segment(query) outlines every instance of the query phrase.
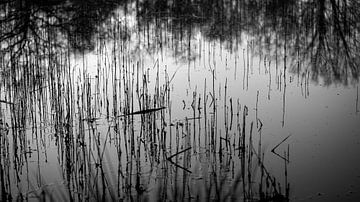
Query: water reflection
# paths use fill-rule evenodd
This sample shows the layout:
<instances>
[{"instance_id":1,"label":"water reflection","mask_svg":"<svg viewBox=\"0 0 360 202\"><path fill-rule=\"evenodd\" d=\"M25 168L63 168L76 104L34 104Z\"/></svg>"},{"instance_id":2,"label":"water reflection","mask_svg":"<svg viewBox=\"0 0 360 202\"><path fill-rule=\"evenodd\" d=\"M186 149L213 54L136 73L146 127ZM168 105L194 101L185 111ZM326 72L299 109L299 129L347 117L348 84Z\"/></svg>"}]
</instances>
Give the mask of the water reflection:
<instances>
[{"instance_id":1,"label":"water reflection","mask_svg":"<svg viewBox=\"0 0 360 202\"><path fill-rule=\"evenodd\" d=\"M142 1L138 10L139 22L143 27L149 22L156 22L160 21L169 23L170 32L180 39L185 39L194 35L194 30L200 29L203 36L210 40L219 40L225 43L228 48L236 48L237 44L242 41L243 37L252 36L260 54L267 54L269 58L280 60L284 55L292 62L290 68L294 72L311 70L313 80L323 79L326 84L339 83L347 84L349 79L358 79L359 63L359 44L358 39L360 27L356 20L360 18L359 9L359 3L353 0L338 2L333 0L309 1L283 1L279 0L257 1L198 1L194 2L182 1L169 2L161 0L157 1Z\"/></svg>"},{"instance_id":2,"label":"water reflection","mask_svg":"<svg viewBox=\"0 0 360 202\"><path fill-rule=\"evenodd\" d=\"M73 0L69 1L61 0L36 0L32 1L20 0L5 0L0 4L1 22L1 28L0 37L2 51L10 51L15 52L23 51L24 48L31 48L32 51L39 51L52 45L65 47L69 45L76 50L93 50L95 42L93 37L94 33L98 32L103 21L105 21L121 3L123 1L95 0L87 1ZM66 38L68 41L64 41Z\"/></svg>"},{"instance_id":3,"label":"water reflection","mask_svg":"<svg viewBox=\"0 0 360 202\"><path fill-rule=\"evenodd\" d=\"M282 100L282 126L285 126L286 92L295 93L290 84L286 89L288 80L282 76L287 69L296 74L305 74L305 94L309 95L308 71L315 81L323 79L326 84L338 83L347 84L349 78L358 79L359 50L357 38L359 31L356 22L359 16L359 4L355 1L244 1L217 0L181 1L150 0L124 1L26 1L1 2L1 51L0 58L2 83L0 87L0 155L0 180L2 201L15 196L20 199L52 197L51 188L47 189L49 182L54 182L54 187L59 188L60 200L140 200L144 199L217 200L234 199L269 201L285 201L289 199L290 186L288 180L289 146L283 151L284 143L275 151L281 139L274 138L274 151L281 158L280 179L275 178L265 165L265 152L261 142L263 127L277 117L278 112L269 110L278 108L272 106L268 108L271 118L262 122L262 105L273 100ZM149 55L166 54L188 64L188 83L195 81L192 87L184 89L185 79L175 82L177 70L166 67L172 62L165 57L144 65L145 53ZM265 75L258 74L262 80L250 86L253 69L249 70L249 63L264 62ZM243 73L243 94L239 95L237 72ZM189 68L201 59L212 62L201 63L200 76L197 67ZM250 50L260 57L260 62L249 58ZM262 89L251 88L264 83L266 87ZM178 97L179 87L187 93ZM266 98L261 99L264 89L268 90ZM271 94L276 87L281 96ZM219 53L224 45L227 50L226 54ZM269 63L276 64L276 74ZM249 94L255 99L246 100ZM248 106L248 102L257 104Z\"/></svg>"},{"instance_id":4,"label":"water reflection","mask_svg":"<svg viewBox=\"0 0 360 202\"><path fill-rule=\"evenodd\" d=\"M359 56L359 43L357 39L359 34L359 26L357 22L359 18L359 2L352 0L337 2L333 0L309 1L283 1L279 0L257 1L173 1L155 0L119 1L98 0L88 1L63 1L59 0L47 1L5 1L1 6L1 30L2 52L10 51L15 53L27 47L39 51L43 45L47 47L52 43L65 46L69 45L76 50L93 50L96 42L92 36L102 30L104 21L110 17L118 6L124 5L125 13L130 12L136 12L138 28L129 31L143 34L144 40L140 40L138 46L134 46L134 51L145 45L150 53L167 46L171 46L175 57L186 57L191 60L198 56L191 51L191 42L199 31L207 40L218 40L226 44L227 48L236 50L240 42L246 37L253 37L258 53L277 60L286 55L291 65L289 69L296 74L300 71L311 70L313 80L323 79L327 84L340 83L347 84L349 78L357 80L358 76ZM149 33L149 27L154 28L154 34Z\"/></svg>"}]
</instances>

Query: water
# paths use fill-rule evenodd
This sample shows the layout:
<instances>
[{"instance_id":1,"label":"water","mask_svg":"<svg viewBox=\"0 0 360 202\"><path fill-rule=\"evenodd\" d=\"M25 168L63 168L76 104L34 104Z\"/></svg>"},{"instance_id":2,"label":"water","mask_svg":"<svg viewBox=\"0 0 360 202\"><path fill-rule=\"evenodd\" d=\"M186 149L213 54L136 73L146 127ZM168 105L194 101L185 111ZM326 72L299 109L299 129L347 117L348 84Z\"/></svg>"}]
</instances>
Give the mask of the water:
<instances>
[{"instance_id":1,"label":"water","mask_svg":"<svg viewBox=\"0 0 360 202\"><path fill-rule=\"evenodd\" d=\"M221 200L330 201L355 201L359 198L360 176L359 154L360 147L358 69L359 63L358 24L359 14L356 9L360 5L355 1L285 1L209 1L170 2L160 1L126 1L119 3L108 1L92 1L85 3L74 1L53 1L46 5L41 1L8 3L1 6L1 82L0 96L1 140L0 179L2 200L133 200Z\"/></svg>"}]
</instances>

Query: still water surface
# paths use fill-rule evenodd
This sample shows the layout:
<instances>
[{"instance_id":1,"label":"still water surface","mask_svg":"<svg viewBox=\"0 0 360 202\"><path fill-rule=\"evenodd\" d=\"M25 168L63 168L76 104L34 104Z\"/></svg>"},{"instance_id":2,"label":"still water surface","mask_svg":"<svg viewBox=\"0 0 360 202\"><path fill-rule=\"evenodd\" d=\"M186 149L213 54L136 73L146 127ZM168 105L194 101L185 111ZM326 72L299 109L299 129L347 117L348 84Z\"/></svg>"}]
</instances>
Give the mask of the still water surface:
<instances>
[{"instance_id":1,"label":"still water surface","mask_svg":"<svg viewBox=\"0 0 360 202\"><path fill-rule=\"evenodd\" d=\"M271 1L250 3L246 1L191 1L185 3L160 1L126 1L119 3L108 1L92 1L88 5L75 1L55 1L46 5L39 1L1 4L2 29L1 34L1 75L0 96L1 144L1 199L37 200L44 198L57 201L66 200L229 200L233 199L275 201L356 201L360 196L360 129L358 73L359 61L359 26L356 22L360 14L352 8L360 5L355 1L339 3L332 1Z\"/></svg>"}]
</instances>

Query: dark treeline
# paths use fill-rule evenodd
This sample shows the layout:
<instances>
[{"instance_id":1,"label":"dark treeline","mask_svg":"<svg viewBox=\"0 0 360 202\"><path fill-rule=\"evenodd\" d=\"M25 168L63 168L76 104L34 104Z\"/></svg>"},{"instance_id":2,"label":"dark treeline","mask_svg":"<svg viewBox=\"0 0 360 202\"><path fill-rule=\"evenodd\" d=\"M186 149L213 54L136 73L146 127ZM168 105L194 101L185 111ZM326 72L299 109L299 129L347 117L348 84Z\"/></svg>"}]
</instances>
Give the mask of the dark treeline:
<instances>
[{"instance_id":1,"label":"dark treeline","mask_svg":"<svg viewBox=\"0 0 360 202\"><path fill-rule=\"evenodd\" d=\"M143 34L145 44L151 52L166 45L174 47L175 55L192 55L183 52L191 52L189 44L198 31L208 40L218 40L226 44L229 49L236 49L238 44L243 40L243 33L253 37L259 54L265 54L269 57L279 59L281 55L290 56L288 61L292 60L291 71L296 72L302 67L309 67L315 80L321 77L329 84L335 82L347 84L349 78L358 79L359 53L359 36L360 3L355 0L336 1L332 0L287 1L281 0L252 1L244 0L179 0L175 1L157 0L129 0L125 1L103 0L80 1L76 0L67 1L59 0L44 1L40 0L31 1L19 0L4 0L0 6L0 13L1 29L0 34L1 50L15 54L31 42L47 46L54 42L54 45L59 45L67 42L75 50L92 50L94 46L94 33L98 32L101 25L120 5L126 13L136 12L138 29L132 30ZM177 46L186 47L179 50ZM169 36L176 40L168 40Z\"/></svg>"}]
</instances>

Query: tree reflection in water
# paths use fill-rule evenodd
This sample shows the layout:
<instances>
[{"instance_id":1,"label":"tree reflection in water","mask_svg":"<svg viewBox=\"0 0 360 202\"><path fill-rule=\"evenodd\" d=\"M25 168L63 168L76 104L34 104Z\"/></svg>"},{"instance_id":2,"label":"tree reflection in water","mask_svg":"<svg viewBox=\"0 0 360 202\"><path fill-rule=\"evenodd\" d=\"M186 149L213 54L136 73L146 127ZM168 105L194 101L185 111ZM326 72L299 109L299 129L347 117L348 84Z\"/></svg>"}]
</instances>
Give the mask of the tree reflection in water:
<instances>
[{"instance_id":1,"label":"tree reflection in water","mask_svg":"<svg viewBox=\"0 0 360 202\"><path fill-rule=\"evenodd\" d=\"M254 1L212 0L182 0L176 1L154 0L118 1L100 0L82 1L74 0L68 1L58 0L44 1L6 0L1 3L1 23L2 29L0 37L2 52L6 51L16 54L23 51L25 47L39 51L44 47L59 45L65 46L69 45L76 50L93 50L95 42L92 35L101 30L103 22L120 6L129 11L136 10L138 28L135 32L148 29L149 25L154 23L157 35L162 35L164 31L174 36L177 43L187 44L196 34L200 30L203 36L209 40L219 40L227 44L228 49L235 48L245 34L253 36L259 53L279 58L279 54L285 54L294 61L292 71L297 73L299 62L303 68L311 70L313 79L318 80L321 76L329 85L333 82L347 84L349 78L358 79L359 49L359 2L355 0L336 1L332 0L287 1L281 0ZM166 45L166 41L155 41L159 44ZM148 46L155 45L148 41ZM192 50L181 50L181 53ZM154 51L155 47L148 49ZM165 24L168 29L163 29Z\"/></svg>"},{"instance_id":2,"label":"tree reflection in water","mask_svg":"<svg viewBox=\"0 0 360 202\"><path fill-rule=\"evenodd\" d=\"M357 80L358 74L360 48L358 39L360 28L358 19L360 19L359 2L355 0L338 1L332 0L309 1L283 0L251 1L177 1L172 4L162 0L154 1L148 1L144 0L138 10L139 22L143 24L160 20L170 22L171 32L175 35L194 35L191 31L200 26L201 33L209 40L218 40L228 43L227 47L232 48L242 40L243 33L253 37L259 54L267 54L274 58L286 54L293 62L292 71L297 73L299 62L305 70L311 70L313 79L316 81L321 77L326 84L339 83L347 84L349 78Z\"/></svg>"},{"instance_id":3,"label":"tree reflection in water","mask_svg":"<svg viewBox=\"0 0 360 202\"><path fill-rule=\"evenodd\" d=\"M100 0L81 1L77 0L66 1L62 0L36 0L32 1L22 0L6 0L1 3L0 11L1 13L1 23L2 29L1 33L2 51L11 51L15 53L21 51L26 47L35 49L36 45L38 50L42 46L54 45L65 46L69 43L72 48L83 50L90 50L94 49L94 43L93 34L99 31L99 25L111 15L111 14L119 5L118 1ZM69 41L62 41L66 39Z\"/></svg>"},{"instance_id":4,"label":"tree reflection in water","mask_svg":"<svg viewBox=\"0 0 360 202\"><path fill-rule=\"evenodd\" d=\"M151 54L167 47L172 51L175 58L193 59L197 57L191 48L192 41L200 33L202 38L208 41L219 41L232 51L237 51L240 43L248 36L253 41L257 54L277 61L284 57L290 65L286 68L297 75L310 70L313 81L324 80L327 85L338 83L346 85L351 81L357 81L359 76L360 57L359 36L360 3L356 0L337 1L333 0L309 0L305 1L289 0L237 0L176 0L172 1L162 0L129 0L125 1L107 0L92 0L88 1L78 0L3 0L0 4L0 42L0 69L3 81L9 89L8 94L10 101L2 101L11 106L11 115L15 137L23 138L25 131L16 128L25 128L27 115L41 109L37 108L36 101L46 103L45 94L40 90L47 85L51 87L50 97L52 114L50 118L54 123L55 133L59 136L64 135L65 141L72 142L68 135L74 135L74 129L70 125L75 119L82 123L86 121L92 126L97 117L92 117L90 104L92 100L88 97L89 106L84 104L84 109L78 109L79 113L86 110L85 117L75 114L76 109L71 105L76 99L69 70L69 56L71 52L93 51L99 43L98 37L112 37L123 40L120 42L134 42L128 48L135 56L144 47ZM84 142L76 142L79 147L75 148L73 143L63 145L65 151L63 157L70 159L63 165L70 183L73 171L71 155L77 149L84 151ZM86 163L79 157L77 174L83 177L78 181L80 185L72 185L82 191L84 187L81 180L92 174L91 165L87 171ZM108 20L116 15L134 15L136 28L132 29L126 22ZM86 93L91 91L89 78L83 78L85 85L79 85ZM105 32L113 30L123 30L125 36L113 35ZM136 191L144 192L139 182L141 176L136 176ZM20 152L15 144L14 154L27 154L26 147ZM0 168L2 173L9 173L9 168L2 164ZM117 104L115 100L113 117L117 117ZM15 161L20 167L25 164L21 158ZM277 194L275 180L268 176L275 185L271 185ZM125 111L121 114L130 114L130 107ZM134 35L144 38L133 40ZM10 187L2 187L2 193ZM244 118L248 110L244 108ZM288 184L284 187L288 194ZM0 109L0 118L4 117ZM1 123L1 131L5 124ZM0 135L2 139L8 136ZM143 76L145 82L148 77ZM163 110L163 106L156 106ZM3 146L1 151L6 151ZM118 79L114 75L114 81Z\"/></svg>"}]
</instances>

